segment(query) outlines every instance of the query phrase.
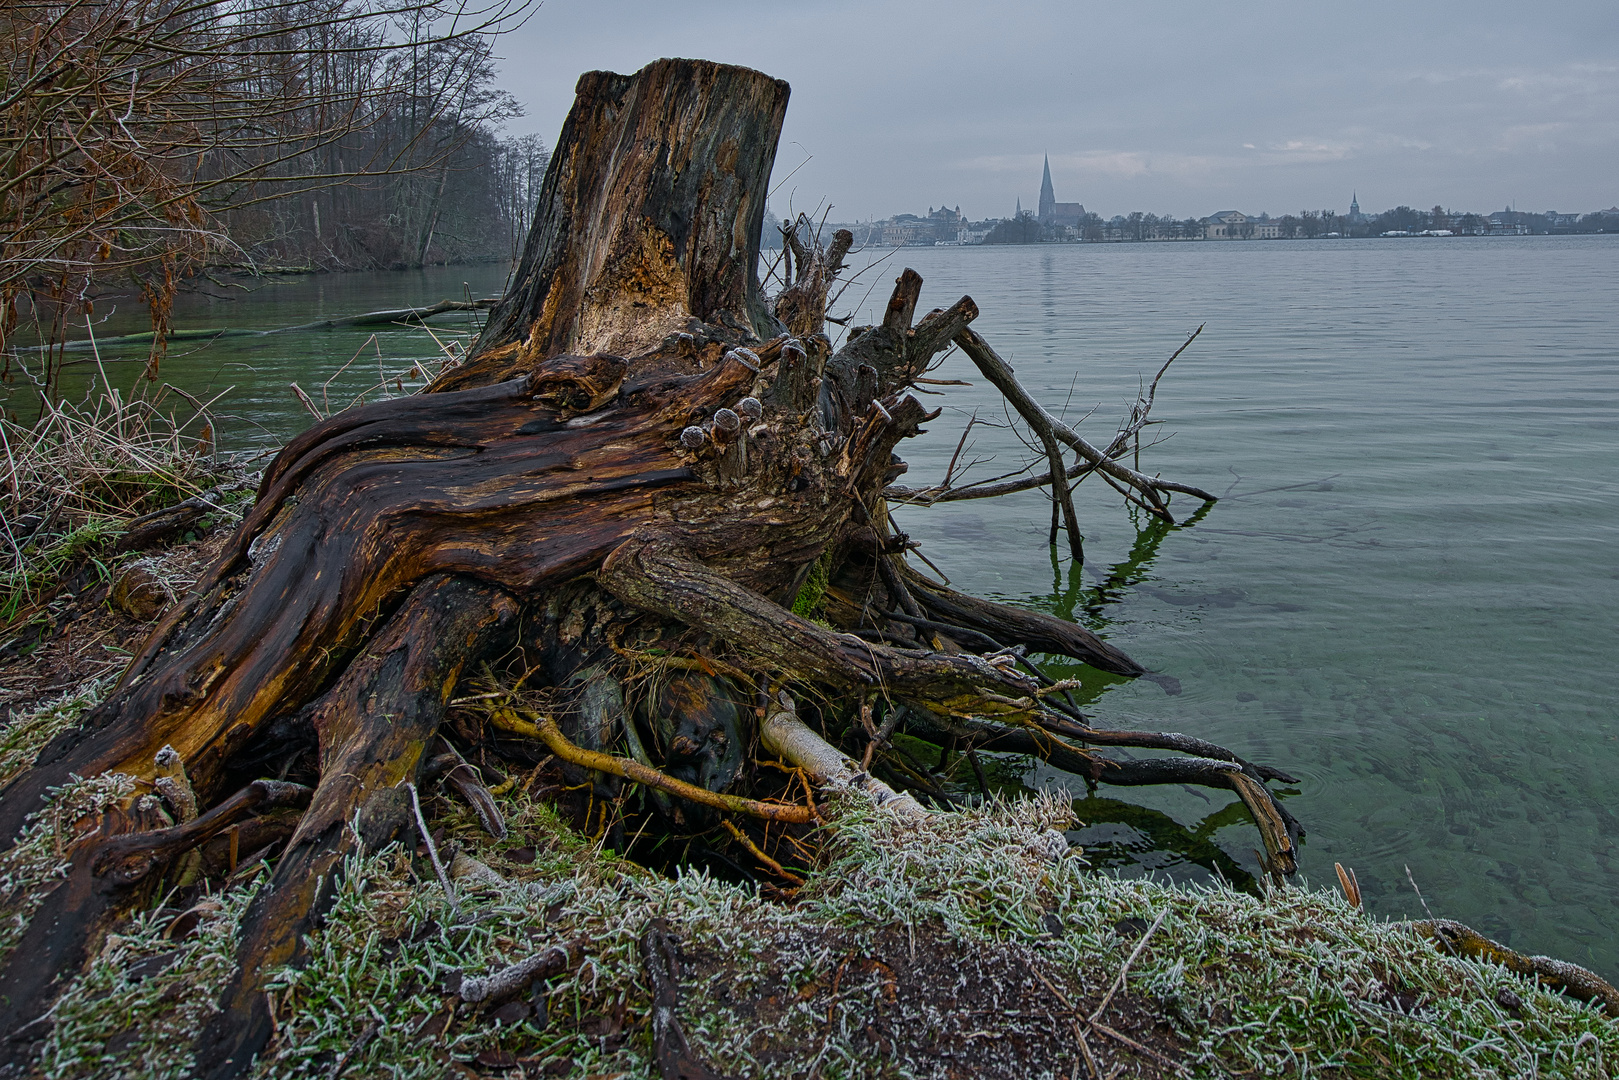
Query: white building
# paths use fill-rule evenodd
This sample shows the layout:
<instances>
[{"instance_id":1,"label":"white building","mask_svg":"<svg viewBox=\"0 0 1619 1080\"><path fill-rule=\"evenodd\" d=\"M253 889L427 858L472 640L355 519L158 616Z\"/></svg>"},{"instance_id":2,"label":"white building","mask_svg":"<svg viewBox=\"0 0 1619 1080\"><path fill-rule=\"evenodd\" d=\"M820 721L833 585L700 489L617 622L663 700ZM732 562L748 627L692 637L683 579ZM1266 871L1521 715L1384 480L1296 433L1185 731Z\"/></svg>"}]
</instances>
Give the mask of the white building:
<instances>
[{"instance_id":1,"label":"white building","mask_svg":"<svg viewBox=\"0 0 1619 1080\"><path fill-rule=\"evenodd\" d=\"M1224 240L1251 239L1274 239L1280 236L1279 222L1249 217L1241 212L1235 210L1219 212L1203 220L1205 238Z\"/></svg>"}]
</instances>

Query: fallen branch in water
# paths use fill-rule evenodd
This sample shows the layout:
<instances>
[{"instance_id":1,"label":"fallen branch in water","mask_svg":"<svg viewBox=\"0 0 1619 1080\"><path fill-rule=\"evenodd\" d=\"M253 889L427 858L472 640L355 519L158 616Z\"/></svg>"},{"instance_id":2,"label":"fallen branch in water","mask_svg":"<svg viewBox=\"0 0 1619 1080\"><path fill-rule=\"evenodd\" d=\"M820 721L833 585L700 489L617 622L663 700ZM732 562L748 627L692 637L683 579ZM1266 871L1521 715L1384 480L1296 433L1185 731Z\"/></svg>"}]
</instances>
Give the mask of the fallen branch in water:
<instances>
[{"instance_id":1,"label":"fallen branch in water","mask_svg":"<svg viewBox=\"0 0 1619 1080\"><path fill-rule=\"evenodd\" d=\"M1066 424L1050 414L1018 382L1012 369L975 330L964 329L954 338L956 343L1041 438L1059 441L1071 447L1095 469L1136 491L1153 513L1167 521L1174 522L1165 505L1164 495L1171 492L1190 494L1207 502L1217 501L1217 497L1199 488L1145 475L1118 462L1091 444ZM1053 462L1051 475L1061 474L1060 459Z\"/></svg>"},{"instance_id":2,"label":"fallen branch in water","mask_svg":"<svg viewBox=\"0 0 1619 1080\"><path fill-rule=\"evenodd\" d=\"M446 313L484 311L490 310L499 302L499 298L483 298L470 301L442 300L430 306L389 309L319 320L292 326L261 330L238 328L224 328L172 330L162 335L165 342L245 337L265 337L287 333L391 324L421 323L434 316ZM119 336L68 341L54 345L21 348L18 352L34 352L46 349L76 351L132 345L151 345L155 338L152 331Z\"/></svg>"}]
</instances>

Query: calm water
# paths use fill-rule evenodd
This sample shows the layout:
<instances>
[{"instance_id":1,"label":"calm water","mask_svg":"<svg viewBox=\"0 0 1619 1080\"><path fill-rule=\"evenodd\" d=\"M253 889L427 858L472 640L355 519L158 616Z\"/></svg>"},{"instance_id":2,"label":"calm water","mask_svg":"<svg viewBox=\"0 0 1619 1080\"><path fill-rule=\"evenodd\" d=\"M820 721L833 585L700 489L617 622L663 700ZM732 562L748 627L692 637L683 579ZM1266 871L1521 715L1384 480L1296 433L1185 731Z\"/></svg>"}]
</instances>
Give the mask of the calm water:
<instances>
[{"instance_id":1,"label":"calm water","mask_svg":"<svg viewBox=\"0 0 1619 1080\"><path fill-rule=\"evenodd\" d=\"M173 342L158 377L204 401L229 390L218 404L222 449L272 448L313 420L288 387L296 381L323 412L345 407L363 392L374 401L381 381L405 373L419 360L433 372L444 350L467 340L482 315L447 314L430 319L431 332L396 325ZM175 329L272 329L372 311L431 305L441 300L499 296L503 291L509 267L499 264L394 272L294 276L246 283L244 288L224 290L222 296L184 295L175 303ZM91 329L98 340L151 330L145 309L129 298L100 300ZM103 370L118 388L139 384L146 356L146 346L108 346L99 350ZM91 351L71 352L64 387L81 394L100 380ZM24 421L32 417L29 394L16 382L0 389L0 402ZM185 420L193 412L184 399L170 393L164 406ZM71 328L69 338L86 339L83 325Z\"/></svg>"},{"instance_id":2,"label":"calm water","mask_svg":"<svg viewBox=\"0 0 1619 1080\"><path fill-rule=\"evenodd\" d=\"M1522 949L1549 952L1619 977L1619 732L1615 711L1619 594L1619 237L1574 237L903 250L861 281L879 280L861 312L874 318L898 269L910 264L925 277L924 308L970 293L984 312L977 324L1039 396L1075 417L1101 443L1139 385L1200 321L1208 328L1163 380L1155 413L1163 443L1143 453L1145 467L1230 495L1190 527L1139 531L1117 496L1091 481L1079 489L1089 564L1075 569L1045 546L1050 506L1039 494L900 513L903 524L959 588L1072 614L1185 688L1174 698L1145 681L1098 687L1091 707L1104 724L1188 731L1299 775L1289 806L1309 829L1302 864L1314 883L1332 883L1334 860L1354 868L1373 912L1420 916L1407 865L1437 916L1461 919ZM238 447L291 432L308 421L285 387L295 379L310 390L364 345L363 359L333 384L352 393L376 381L378 347L389 371L437 351L420 332L299 334L177 347L164 375L192 391L235 384L231 410L267 428L227 427L227 443ZM1108 788L1077 806L1090 825L1079 836L1100 862L1188 877L1253 868L1257 836L1223 793ZM190 303L180 325L285 325L345 313L500 291L503 267L299 279L230 303ZM948 411L906 450L912 483L939 478L968 414L1001 415L968 363L953 355L938 374L980 382L928 400ZM977 428L972 478L1016 467L1025 452L1005 431ZM1030 783L1066 782L1042 771Z\"/></svg>"},{"instance_id":3,"label":"calm water","mask_svg":"<svg viewBox=\"0 0 1619 1080\"><path fill-rule=\"evenodd\" d=\"M1200 321L1208 328L1163 380L1154 412L1168 441L1143 454L1144 465L1228 496L1193 527L1140 537L1116 495L1090 482L1081 487L1089 564L1080 575L1053 564L1046 542L1050 504L1038 495L904 513L902 523L965 589L1077 612L1145 664L1180 678L1185 693L1173 698L1146 682L1114 686L1094 706L1104 723L1194 732L1302 777L1290 807L1309 829L1302 865L1315 883L1332 883L1334 860L1354 868L1373 912L1421 915L1404 870L1408 866L1436 915L1461 919L1522 949L1550 952L1619 976L1619 732L1614 665L1619 648L1619 237L1576 238L1101 246L905 251L885 264L864 318L870 319L901 258L926 278L925 308L971 293L984 313L976 324L1046 403L1061 404L1103 443L1139 385ZM1139 849L1155 837L1218 847L1252 868L1253 827L1221 808L1185 791L1132 789L1122 797L1161 810L1187 830L1141 818L1094 827L1084 839ZM981 386L929 400L949 410L908 453L913 481L940 477L967 411L1000 412ZM1022 458L1022 447L995 430L977 438L984 476ZM1133 587L1095 589L1134 550ZM958 354L938 374L973 379L977 373ZM1146 853L1140 861L1185 873L1170 855Z\"/></svg>"}]
</instances>

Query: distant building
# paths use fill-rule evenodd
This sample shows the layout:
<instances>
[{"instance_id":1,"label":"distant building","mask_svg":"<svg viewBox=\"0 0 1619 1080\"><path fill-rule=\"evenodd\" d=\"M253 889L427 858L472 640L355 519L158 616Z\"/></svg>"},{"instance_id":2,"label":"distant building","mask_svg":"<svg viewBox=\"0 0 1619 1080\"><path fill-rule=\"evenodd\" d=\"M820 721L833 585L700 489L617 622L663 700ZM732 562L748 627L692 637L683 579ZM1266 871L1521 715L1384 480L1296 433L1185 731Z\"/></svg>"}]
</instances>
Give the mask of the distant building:
<instances>
[{"instance_id":1,"label":"distant building","mask_svg":"<svg viewBox=\"0 0 1619 1080\"><path fill-rule=\"evenodd\" d=\"M1352 194L1352 199L1347 216L1347 221L1351 224L1359 224L1364 223L1365 219L1360 210L1358 202L1358 191Z\"/></svg>"},{"instance_id":2,"label":"distant building","mask_svg":"<svg viewBox=\"0 0 1619 1080\"><path fill-rule=\"evenodd\" d=\"M911 214L896 215L887 222L880 224L880 242L882 246L891 247L913 246L919 244L932 244L935 240L933 224Z\"/></svg>"},{"instance_id":3,"label":"distant building","mask_svg":"<svg viewBox=\"0 0 1619 1080\"><path fill-rule=\"evenodd\" d=\"M930 206L925 217L907 213L897 214L885 219L848 223L825 223L821 230L827 234L839 227L851 229L858 247L872 246L885 247L929 246L940 244L954 246L981 242L994 222L971 223L962 214L959 205L953 208L941 205L937 208Z\"/></svg>"},{"instance_id":4,"label":"distant building","mask_svg":"<svg viewBox=\"0 0 1619 1080\"><path fill-rule=\"evenodd\" d=\"M1049 156L1045 158L1044 171L1039 203L1038 218L1042 225L1057 226L1078 227L1087 212L1081 203L1064 203L1056 201L1049 166Z\"/></svg>"},{"instance_id":5,"label":"distant building","mask_svg":"<svg viewBox=\"0 0 1619 1080\"><path fill-rule=\"evenodd\" d=\"M1267 219L1251 218L1238 210L1219 212L1203 220L1205 238L1221 240L1254 239L1272 239L1280 237L1280 223Z\"/></svg>"}]
</instances>

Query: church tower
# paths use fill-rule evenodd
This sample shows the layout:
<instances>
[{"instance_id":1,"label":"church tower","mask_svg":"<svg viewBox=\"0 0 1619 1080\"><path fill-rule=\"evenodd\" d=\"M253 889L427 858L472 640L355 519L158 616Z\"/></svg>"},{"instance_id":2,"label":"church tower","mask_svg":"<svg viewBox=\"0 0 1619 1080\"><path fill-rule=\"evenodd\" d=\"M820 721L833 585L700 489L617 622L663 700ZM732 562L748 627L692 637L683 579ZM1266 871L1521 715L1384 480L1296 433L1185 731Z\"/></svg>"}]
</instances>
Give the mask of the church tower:
<instances>
[{"instance_id":1,"label":"church tower","mask_svg":"<svg viewBox=\"0 0 1619 1080\"><path fill-rule=\"evenodd\" d=\"M1038 216L1041 221L1049 223L1055 217L1056 203L1049 167L1049 155L1045 159L1043 180L1040 195Z\"/></svg>"}]
</instances>

